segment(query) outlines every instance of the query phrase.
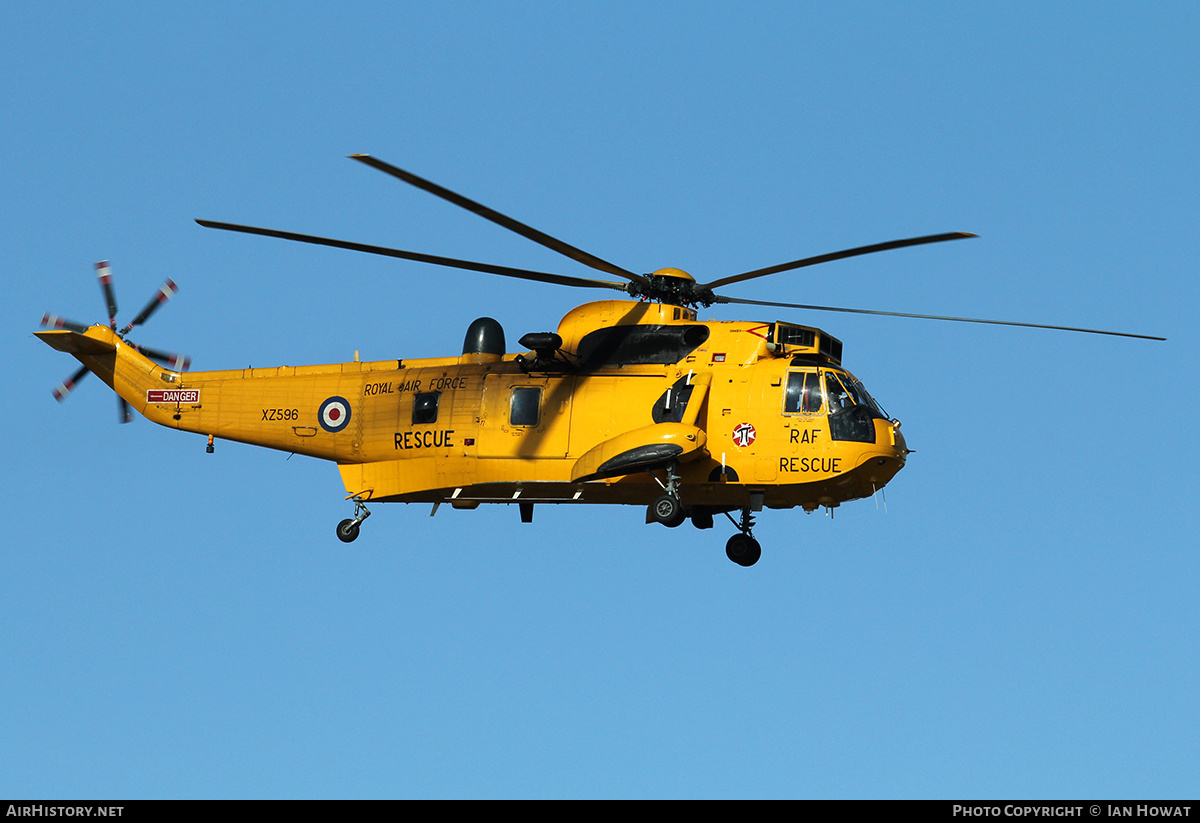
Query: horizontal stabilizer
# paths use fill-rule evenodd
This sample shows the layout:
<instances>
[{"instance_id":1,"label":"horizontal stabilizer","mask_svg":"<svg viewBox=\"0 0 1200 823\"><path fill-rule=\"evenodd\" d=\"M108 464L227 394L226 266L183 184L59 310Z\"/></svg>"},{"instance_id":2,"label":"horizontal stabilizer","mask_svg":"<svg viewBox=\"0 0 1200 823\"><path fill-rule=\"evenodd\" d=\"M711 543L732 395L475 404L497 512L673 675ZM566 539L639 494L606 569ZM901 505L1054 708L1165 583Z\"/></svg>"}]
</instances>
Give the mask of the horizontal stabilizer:
<instances>
[{"instance_id":1,"label":"horizontal stabilizer","mask_svg":"<svg viewBox=\"0 0 1200 823\"><path fill-rule=\"evenodd\" d=\"M112 340L102 340L72 331L64 330L37 331L33 333L54 349L74 355L89 355L98 356L115 352L116 346Z\"/></svg>"}]
</instances>

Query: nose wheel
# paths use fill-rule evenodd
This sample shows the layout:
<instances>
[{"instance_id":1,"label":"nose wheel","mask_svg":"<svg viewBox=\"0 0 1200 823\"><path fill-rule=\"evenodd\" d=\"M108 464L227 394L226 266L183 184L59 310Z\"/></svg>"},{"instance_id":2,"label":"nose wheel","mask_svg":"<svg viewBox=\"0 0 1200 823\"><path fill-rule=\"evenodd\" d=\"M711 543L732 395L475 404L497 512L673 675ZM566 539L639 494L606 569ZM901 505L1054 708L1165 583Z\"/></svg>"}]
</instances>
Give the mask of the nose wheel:
<instances>
[{"instance_id":1,"label":"nose wheel","mask_svg":"<svg viewBox=\"0 0 1200 823\"><path fill-rule=\"evenodd\" d=\"M336 527L336 532L338 539L345 543L350 543L358 538L361 523L371 515L360 495L356 495L351 498L355 504L355 516L351 518L342 520Z\"/></svg>"}]
</instances>

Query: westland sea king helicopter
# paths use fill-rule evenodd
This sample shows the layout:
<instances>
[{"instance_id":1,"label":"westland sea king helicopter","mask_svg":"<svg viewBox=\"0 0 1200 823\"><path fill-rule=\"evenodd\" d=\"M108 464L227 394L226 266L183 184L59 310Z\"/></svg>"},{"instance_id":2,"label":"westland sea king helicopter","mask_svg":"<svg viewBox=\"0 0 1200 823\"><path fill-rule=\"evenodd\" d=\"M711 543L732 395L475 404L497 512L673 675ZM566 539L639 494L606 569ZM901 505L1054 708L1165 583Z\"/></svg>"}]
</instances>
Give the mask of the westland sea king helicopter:
<instances>
[{"instance_id":1,"label":"westland sea king helicopter","mask_svg":"<svg viewBox=\"0 0 1200 823\"><path fill-rule=\"evenodd\" d=\"M733 297L717 292L728 286L849 257L975 236L956 232L891 241L811 257L700 282L678 268L639 273L620 267L418 176L361 153L351 158L455 204L613 279L594 279L528 270L250 226L198 220L205 227L286 239L561 286L618 292L621 298L587 303L570 311L553 330L522 335L520 353L508 353L503 328L487 316L469 324L460 356L189 372L186 358L137 346L126 337L177 291L171 280L131 322L121 328L108 264L96 264L110 322L88 326L46 314L40 339L80 360L82 367L54 391L59 401L90 371L118 393L122 422L130 419L130 407L160 425L208 436L208 452L218 438L334 461L355 512L336 526L338 539L354 541L373 503L406 502L473 510L483 503L517 504L522 522L531 522L535 504L589 503L645 506L647 523L708 529L721 514L737 529L725 547L731 561L753 566L762 552L753 535L754 516L763 509L827 509L877 493L904 467L909 450L899 425L842 364L842 342L819 328L780 322L697 320L697 308L728 304L1017 326L1160 340L1164 338L1082 328L810 305Z\"/></svg>"}]
</instances>

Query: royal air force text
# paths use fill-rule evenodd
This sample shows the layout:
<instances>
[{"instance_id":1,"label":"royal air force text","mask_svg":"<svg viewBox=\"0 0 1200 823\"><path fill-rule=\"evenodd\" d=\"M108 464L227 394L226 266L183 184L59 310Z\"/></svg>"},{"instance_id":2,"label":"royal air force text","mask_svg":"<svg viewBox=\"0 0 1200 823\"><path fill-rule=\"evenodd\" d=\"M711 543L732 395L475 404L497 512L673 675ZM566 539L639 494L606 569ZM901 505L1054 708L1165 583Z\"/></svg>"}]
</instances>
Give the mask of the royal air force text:
<instances>
[{"instance_id":1,"label":"royal air force text","mask_svg":"<svg viewBox=\"0 0 1200 823\"><path fill-rule=\"evenodd\" d=\"M397 383L389 382L380 382L368 383L364 385L364 395L369 396L398 393L417 393L423 391L447 391L467 388L469 380L464 376L451 377L446 375L428 380L420 379L413 379ZM423 389L422 383L426 383Z\"/></svg>"}]
</instances>

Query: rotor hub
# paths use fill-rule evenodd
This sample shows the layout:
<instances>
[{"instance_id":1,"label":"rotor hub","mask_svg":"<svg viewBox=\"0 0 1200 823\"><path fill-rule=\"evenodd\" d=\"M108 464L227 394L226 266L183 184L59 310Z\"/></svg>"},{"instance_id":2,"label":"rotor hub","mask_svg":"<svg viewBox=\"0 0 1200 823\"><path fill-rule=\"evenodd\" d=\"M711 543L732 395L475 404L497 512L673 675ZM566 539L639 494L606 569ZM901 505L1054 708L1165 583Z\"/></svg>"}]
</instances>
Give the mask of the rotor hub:
<instances>
[{"instance_id":1,"label":"rotor hub","mask_svg":"<svg viewBox=\"0 0 1200 823\"><path fill-rule=\"evenodd\" d=\"M631 295L640 299L686 307L711 304L711 291L707 289L699 289L695 280L689 273L678 268L668 267L643 276L642 282L630 283L627 288Z\"/></svg>"},{"instance_id":2,"label":"rotor hub","mask_svg":"<svg viewBox=\"0 0 1200 823\"><path fill-rule=\"evenodd\" d=\"M692 283L696 280L687 272L677 268L669 267L657 270L650 275L651 277L672 278L682 280Z\"/></svg>"}]
</instances>

